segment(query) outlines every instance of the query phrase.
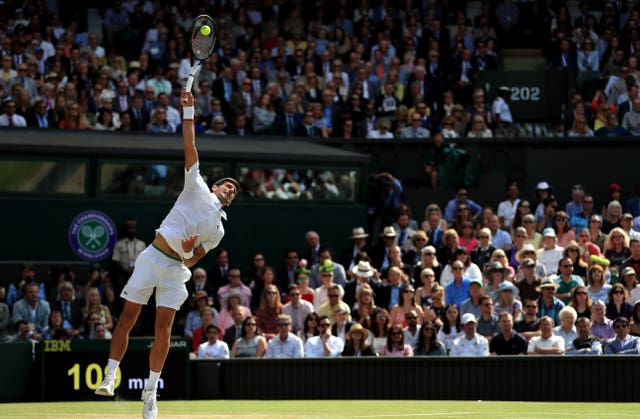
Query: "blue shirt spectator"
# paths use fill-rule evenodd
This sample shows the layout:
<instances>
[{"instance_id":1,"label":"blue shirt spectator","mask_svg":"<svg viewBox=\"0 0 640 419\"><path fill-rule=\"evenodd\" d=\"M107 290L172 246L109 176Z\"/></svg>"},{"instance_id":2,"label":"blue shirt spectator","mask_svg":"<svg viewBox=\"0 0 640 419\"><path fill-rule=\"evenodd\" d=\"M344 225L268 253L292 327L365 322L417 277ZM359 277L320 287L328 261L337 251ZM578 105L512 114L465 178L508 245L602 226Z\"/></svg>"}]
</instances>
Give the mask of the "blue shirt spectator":
<instances>
[{"instance_id":1,"label":"blue shirt spectator","mask_svg":"<svg viewBox=\"0 0 640 419\"><path fill-rule=\"evenodd\" d=\"M482 209L480 205L469 199L467 197L468 192L466 188L458 188L456 191L456 197L450 200L447 204L444 215L446 221L450 223L454 220L458 206L465 203L468 207L472 215L474 216L479 213Z\"/></svg>"}]
</instances>

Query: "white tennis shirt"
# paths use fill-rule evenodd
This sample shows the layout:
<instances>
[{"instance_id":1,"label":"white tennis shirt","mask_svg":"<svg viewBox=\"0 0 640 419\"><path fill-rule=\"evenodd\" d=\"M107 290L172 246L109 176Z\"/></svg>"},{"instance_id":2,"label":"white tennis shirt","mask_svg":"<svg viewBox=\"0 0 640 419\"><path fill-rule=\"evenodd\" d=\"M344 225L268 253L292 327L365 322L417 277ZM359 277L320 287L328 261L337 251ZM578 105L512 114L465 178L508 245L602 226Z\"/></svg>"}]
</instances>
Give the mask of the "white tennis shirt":
<instances>
[{"instance_id":1,"label":"white tennis shirt","mask_svg":"<svg viewBox=\"0 0 640 419\"><path fill-rule=\"evenodd\" d=\"M219 244L225 234L221 219L226 219L226 213L222 210L222 205L217 196L210 191L199 172L199 162L196 162L189 170L185 170L185 179L184 188L174 205L157 230L165 239L171 248L179 255L183 255L181 241L196 234L200 235L194 244L194 249L202 245L206 253Z\"/></svg>"}]
</instances>

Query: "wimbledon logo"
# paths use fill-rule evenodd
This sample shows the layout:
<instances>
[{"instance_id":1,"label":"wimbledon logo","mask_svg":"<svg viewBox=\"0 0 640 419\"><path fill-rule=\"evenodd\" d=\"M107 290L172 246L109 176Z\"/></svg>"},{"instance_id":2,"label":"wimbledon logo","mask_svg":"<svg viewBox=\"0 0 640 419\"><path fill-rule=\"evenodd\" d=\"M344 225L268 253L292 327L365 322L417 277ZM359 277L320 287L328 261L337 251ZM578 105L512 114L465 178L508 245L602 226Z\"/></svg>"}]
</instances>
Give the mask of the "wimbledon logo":
<instances>
[{"instance_id":1,"label":"wimbledon logo","mask_svg":"<svg viewBox=\"0 0 640 419\"><path fill-rule=\"evenodd\" d=\"M78 214L71 223L69 229L68 236L71 247L78 257L84 260L92 262L104 260L112 251L114 247L116 239L116 229L115 225L108 215L94 209Z\"/></svg>"}]
</instances>

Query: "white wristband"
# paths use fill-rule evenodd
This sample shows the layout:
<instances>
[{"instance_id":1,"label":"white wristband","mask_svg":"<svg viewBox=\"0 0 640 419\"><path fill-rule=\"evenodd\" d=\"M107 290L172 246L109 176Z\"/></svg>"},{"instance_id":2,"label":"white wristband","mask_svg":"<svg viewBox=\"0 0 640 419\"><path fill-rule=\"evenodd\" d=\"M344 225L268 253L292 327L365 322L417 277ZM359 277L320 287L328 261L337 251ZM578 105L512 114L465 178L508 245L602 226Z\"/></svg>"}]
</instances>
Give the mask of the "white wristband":
<instances>
[{"instance_id":1,"label":"white wristband","mask_svg":"<svg viewBox=\"0 0 640 419\"><path fill-rule=\"evenodd\" d=\"M194 106L190 106L188 107L183 107L183 120L193 120L194 118L195 110Z\"/></svg>"},{"instance_id":2,"label":"white wristband","mask_svg":"<svg viewBox=\"0 0 640 419\"><path fill-rule=\"evenodd\" d=\"M193 250L192 250L189 252L183 253L183 259L189 259L193 258L194 254Z\"/></svg>"}]
</instances>

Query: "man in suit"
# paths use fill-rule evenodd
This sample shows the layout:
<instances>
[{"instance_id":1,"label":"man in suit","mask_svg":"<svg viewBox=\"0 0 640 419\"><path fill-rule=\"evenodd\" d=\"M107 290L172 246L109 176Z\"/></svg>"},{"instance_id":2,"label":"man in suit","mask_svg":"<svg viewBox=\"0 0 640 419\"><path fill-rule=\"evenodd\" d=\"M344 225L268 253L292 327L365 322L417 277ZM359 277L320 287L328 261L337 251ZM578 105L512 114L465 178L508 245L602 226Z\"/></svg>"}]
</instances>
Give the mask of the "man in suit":
<instances>
[{"instance_id":1,"label":"man in suit","mask_svg":"<svg viewBox=\"0 0 640 419\"><path fill-rule=\"evenodd\" d=\"M373 101L370 102L365 105L365 118L361 121L358 122L356 129L357 137L360 138L368 138L368 134L373 130L375 130L378 122L378 118L376 114L376 109L375 105Z\"/></svg>"},{"instance_id":2,"label":"man in suit","mask_svg":"<svg viewBox=\"0 0 640 419\"><path fill-rule=\"evenodd\" d=\"M223 108L228 104L230 100L233 93L239 90L238 82L234 78L230 67L224 67L221 76L214 81L212 85L212 92L213 96L221 99L223 104Z\"/></svg>"},{"instance_id":3,"label":"man in suit","mask_svg":"<svg viewBox=\"0 0 640 419\"><path fill-rule=\"evenodd\" d=\"M216 254L216 265L207 272L207 276L209 280L215 291L214 293L208 295L216 295L218 289L224 285L228 283L227 277L230 266L228 253L226 249L220 248Z\"/></svg>"},{"instance_id":4,"label":"man in suit","mask_svg":"<svg viewBox=\"0 0 640 419\"><path fill-rule=\"evenodd\" d=\"M234 324L225 330L223 339L225 343L227 343L228 347L231 348L236 340L240 338L242 333L242 326L245 319L245 312L242 306L237 306L233 308L232 307L231 316L234 321Z\"/></svg>"},{"instance_id":5,"label":"man in suit","mask_svg":"<svg viewBox=\"0 0 640 419\"><path fill-rule=\"evenodd\" d=\"M277 284L281 289L288 289L288 285L294 283L295 276L295 272L299 267L300 258L297 251L293 249L288 249L284 252L285 264L277 272L276 278Z\"/></svg>"},{"instance_id":6,"label":"man in suit","mask_svg":"<svg viewBox=\"0 0 640 419\"><path fill-rule=\"evenodd\" d=\"M247 125L247 119L245 115L240 114L235 116L232 121L227 127L225 131L228 135L239 136L246 136L251 134L250 130Z\"/></svg>"},{"instance_id":7,"label":"man in suit","mask_svg":"<svg viewBox=\"0 0 640 419\"><path fill-rule=\"evenodd\" d=\"M551 63L551 69L555 70L566 69L573 71L575 73L578 69L576 52L572 49L569 41L567 38L563 38L560 42L559 47L559 52L552 58Z\"/></svg>"},{"instance_id":8,"label":"man in suit","mask_svg":"<svg viewBox=\"0 0 640 419\"><path fill-rule=\"evenodd\" d=\"M123 80L119 80L116 86L117 93L113 101L113 108L116 112L120 113L124 112L128 110L132 107L133 99L129 93L126 82Z\"/></svg>"},{"instance_id":9,"label":"man in suit","mask_svg":"<svg viewBox=\"0 0 640 419\"><path fill-rule=\"evenodd\" d=\"M240 90L233 93L231 96L229 103L229 108L232 116L243 115L248 118L250 118L254 104L254 97L252 91L252 83L251 79L247 77L242 81Z\"/></svg>"},{"instance_id":10,"label":"man in suit","mask_svg":"<svg viewBox=\"0 0 640 419\"><path fill-rule=\"evenodd\" d=\"M257 98L265 91L267 84L267 79L265 75L261 73L260 69L257 65L251 66L250 73L248 78L251 83L251 92L255 100Z\"/></svg>"},{"instance_id":11,"label":"man in suit","mask_svg":"<svg viewBox=\"0 0 640 419\"><path fill-rule=\"evenodd\" d=\"M314 125L315 122L315 118L311 110L307 110L304 114L303 120L297 124L294 130L294 135L297 137L318 138L322 137L322 131Z\"/></svg>"},{"instance_id":12,"label":"man in suit","mask_svg":"<svg viewBox=\"0 0 640 419\"><path fill-rule=\"evenodd\" d=\"M362 88L362 96L365 102L370 102L374 101L380 93L379 89L377 84L369 80L366 68L362 67L357 70L356 75L356 79L352 85L351 96L355 87L359 87Z\"/></svg>"},{"instance_id":13,"label":"man in suit","mask_svg":"<svg viewBox=\"0 0 640 419\"><path fill-rule=\"evenodd\" d=\"M52 110L47 111L46 107L46 103L42 100L37 100L34 105L34 107L30 109L26 116L26 122L28 127L45 128L53 128L57 127L55 120L54 115Z\"/></svg>"},{"instance_id":14,"label":"man in suit","mask_svg":"<svg viewBox=\"0 0 640 419\"><path fill-rule=\"evenodd\" d=\"M67 330L73 339L78 336L80 327L83 322L82 308L75 298L75 292L72 282L65 281L60 285L57 299L51 306L51 310L58 310L62 313L63 319L63 329Z\"/></svg>"},{"instance_id":15,"label":"man in suit","mask_svg":"<svg viewBox=\"0 0 640 419\"><path fill-rule=\"evenodd\" d=\"M353 244L343 251L340 258L340 262L345 268L349 277L354 279L355 275L350 271L358 264L356 258L362 251L366 251L366 238L370 236L365 231L364 227L355 227L352 231L352 235L349 237L353 240Z\"/></svg>"},{"instance_id":16,"label":"man in suit","mask_svg":"<svg viewBox=\"0 0 640 419\"><path fill-rule=\"evenodd\" d=\"M276 135L287 136L291 136L295 135L295 129L297 125L300 120L300 116L295 110L295 103L292 99L287 99L284 103L284 112L277 115L274 123L274 127Z\"/></svg>"},{"instance_id":17,"label":"man in suit","mask_svg":"<svg viewBox=\"0 0 640 419\"><path fill-rule=\"evenodd\" d=\"M292 57L288 57L285 66L285 70L289 75L291 79L295 81L299 77L301 77L304 73L305 60L304 57L304 51L300 49L297 49Z\"/></svg>"},{"instance_id":18,"label":"man in suit","mask_svg":"<svg viewBox=\"0 0 640 419\"><path fill-rule=\"evenodd\" d=\"M307 246L302 255L302 258L307 260L308 264L311 266L319 262L319 253L321 245L320 238L318 233L314 231L308 231L305 235L305 242Z\"/></svg>"},{"instance_id":19,"label":"man in suit","mask_svg":"<svg viewBox=\"0 0 640 419\"><path fill-rule=\"evenodd\" d=\"M131 111L133 116L131 124L131 131L145 131L146 127L150 120L150 114L148 110L144 107L144 99L141 94L137 94L133 99Z\"/></svg>"},{"instance_id":20,"label":"man in suit","mask_svg":"<svg viewBox=\"0 0 640 419\"><path fill-rule=\"evenodd\" d=\"M32 282L26 285L24 298L21 299L13 305L12 325L22 320L33 326L33 339L39 340L42 334L48 327L48 323L50 312L50 306L48 302L40 299L39 294L39 284Z\"/></svg>"}]
</instances>

